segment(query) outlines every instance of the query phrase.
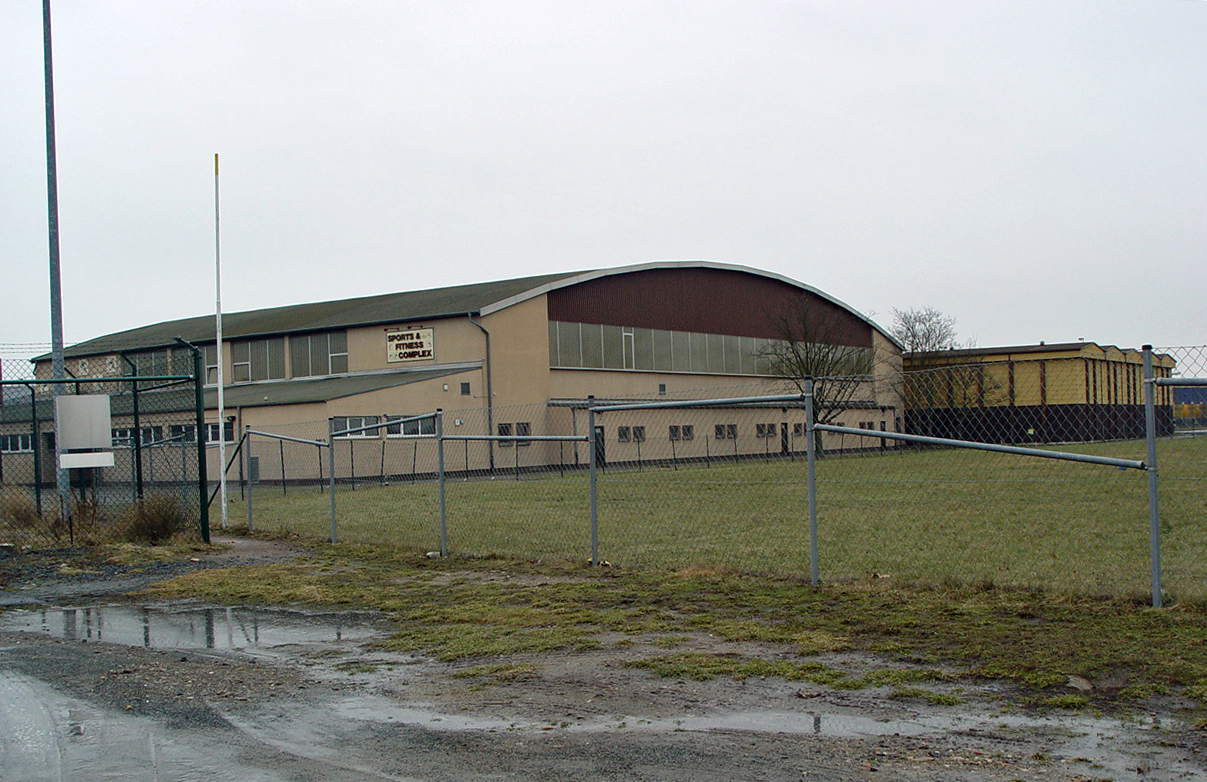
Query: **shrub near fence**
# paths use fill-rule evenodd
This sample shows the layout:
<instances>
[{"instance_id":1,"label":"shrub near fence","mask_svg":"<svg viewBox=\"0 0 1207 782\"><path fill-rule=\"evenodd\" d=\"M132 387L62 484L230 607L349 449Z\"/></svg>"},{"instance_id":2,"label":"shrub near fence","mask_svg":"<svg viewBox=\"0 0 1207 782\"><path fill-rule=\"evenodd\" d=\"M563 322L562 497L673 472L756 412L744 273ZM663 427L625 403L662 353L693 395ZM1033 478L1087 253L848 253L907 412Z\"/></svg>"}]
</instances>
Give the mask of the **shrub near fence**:
<instances>
[{"instance_id":1,"label":"shrub near fence","mask_svg":"<svg viewBox=\"0 0 1207 782\"><path fill-rule=\"evenodd\" d=\"M25 362L4 361L4 380L0 384L0 543L22 548L88 544L125 539L157 542L175 533L199 539L204 535L200 498L197 398L191 351L179 350L172 360L151 365L137 359L109 367L113 375L71 378L62 384L64 395L107 395L111 419L111 439L112 466L65 469L63 486L59 484L53 384L33 376L32 365Z\"/></svg>"}]
</instances>

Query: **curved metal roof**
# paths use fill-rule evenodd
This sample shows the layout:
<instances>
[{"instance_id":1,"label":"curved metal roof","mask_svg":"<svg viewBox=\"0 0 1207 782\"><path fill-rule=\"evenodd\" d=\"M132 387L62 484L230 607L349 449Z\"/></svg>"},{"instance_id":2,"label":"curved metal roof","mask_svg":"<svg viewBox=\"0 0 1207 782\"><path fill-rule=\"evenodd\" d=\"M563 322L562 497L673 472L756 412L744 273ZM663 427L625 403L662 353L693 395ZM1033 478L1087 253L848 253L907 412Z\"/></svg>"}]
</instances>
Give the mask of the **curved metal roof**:
<instances>
[{"instance_id":1,"label":"curved metal roof","mask_svg":"<svg viewBox=\"0 0 1207 782\"><path fill-rule=\"evenodd\" d=\"M734 271L773 279L820 297L848 311L900 347L893 337L869 318L845 303L813 287L781 275L748 267L701 260L661 260L641 264L584 271L559 273L416 291L399 292L332 301L308 303L223 314L224 338L240 339L407 321L429 320L472 313L486 315L557 289L600 278L657 269L704 268ZM171 346L178 337L197 344L215 340L214 316L206 315L154 324L99 337L76 344L66 350L68 356L81 356Z\"/></svg>"}]
</instances>

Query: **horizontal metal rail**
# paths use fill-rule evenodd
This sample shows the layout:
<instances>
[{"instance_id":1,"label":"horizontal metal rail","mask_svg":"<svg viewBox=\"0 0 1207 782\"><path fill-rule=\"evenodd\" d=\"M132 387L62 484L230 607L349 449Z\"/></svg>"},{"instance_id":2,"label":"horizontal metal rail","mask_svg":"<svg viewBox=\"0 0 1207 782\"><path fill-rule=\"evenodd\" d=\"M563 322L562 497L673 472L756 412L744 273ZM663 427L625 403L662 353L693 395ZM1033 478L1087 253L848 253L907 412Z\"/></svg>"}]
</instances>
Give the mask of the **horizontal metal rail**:
<instances>
[{"instance_id":1,"label":"horizontal metal rail","mask_svg":"<svg viewBox=\"0 0 1207 782\"><path fill-rule=\"evenodd\" d=\"M533 441L544 442L590 442L590 435L565 436L501 436L479 435L443 435L440 439L448 441L486 441L527 442Z\"/></svg>"},{"instance_id":2,"label":"horizontal metal rail","mask_svg":"<svg viewBox=\"0 0 1207 782\"><path fill-rule=\"evenodd\" d=\"M255 435L278 440L293 442L321 447L329 447L329 442L299 438L256 430L249 429L244 431L244 437L251 435Z\"/></svg>"},{"instance_id":3,"label":"horizontal metal rail","mask_svg":"<svg viewBox=\"0 0 1207 782\"><path fill-rule=\"evenodd\" d=\"M1111 466L1124 469L1148 470L1145 461L1140 461L1030 448L924 436L821 424L816 424L813 428L819 431L853 435L871 438L881 438L916 443L973 449L1027 456Z\"/></svg>"},{"instance_id":4,"label":"horizontal metal rail","mask_svg":"<svg viewBox=\"0 0 1207 782\"><path fill-rule=\"evenodd\" d=\"M64 385L130 382L170 382L192 381L193 377L189 375L148 375L146 376L112 376L72 378L66 378L58 380L46 379L38 379L0 380L0 385L47 385L60 384Z\"/></svg>"},{"instance_id":5,"label":"horizontal metal rail","mask_svg":"<svg viewBox=\"0 0 1207 782\"><path fill-rule=\"evenodd\" d=\"M698 400L681 400L658 402L611 405L603 405L594 407L595 412L612 412L619 411L700 407L732 406L745 404L794 403L804 403L805 394L791 394L787 395Z\"/></svg>"},{"instance_id":6,"label":"horizontal metal rail","mask_svg":"<svg viewBox=\"0 0 1207 782\"><path fill-rule=\"evenodd\" d=\"M1156 385L1161 386L1196 387L1207 387L1207 378L1156 378L1152 380Z\"/></svg>"}]
</instances>

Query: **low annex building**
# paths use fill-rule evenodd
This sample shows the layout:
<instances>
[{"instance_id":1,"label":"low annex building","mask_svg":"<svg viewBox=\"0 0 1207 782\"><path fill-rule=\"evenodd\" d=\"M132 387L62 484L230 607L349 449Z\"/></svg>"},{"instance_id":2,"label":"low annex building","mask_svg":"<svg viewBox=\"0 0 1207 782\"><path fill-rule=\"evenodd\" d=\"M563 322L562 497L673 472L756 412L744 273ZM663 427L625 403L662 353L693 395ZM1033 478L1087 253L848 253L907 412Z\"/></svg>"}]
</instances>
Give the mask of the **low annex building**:
<instances>
[{"instance_id":1,"label":"low annex building","mask_svg":"<svg viewBox=\"0 0 1207 782\"><path fill-rule=\"evenodd\" d=\"M842 302L806 284L770 272L705 261L662 261L624 267L556 274L224 314L224 343L219 354L212 315L169 321L91 339L67 349L67 369L76 377L121 376L126 365L137 365L141 375L163 374L190 359L179 338L203 349L206 378L204 401L210 439L235 437L245 427L325 440L330 418L342 429L443 410L446 430L462 434L561 435L584 432L586 399L625 400L651 397L718 398L737 388L788 391L767 352L785 338L784 323L803 318L803 334L851 348L858 371L900 373L900 345L874 322ZM724 439L727 452L742 454L792 449L804 412L791 409L773 423L737 427L714 410L694 410L643 430L642 439L676 439L676 455L689 459ZM899 384L867 382L844 402L837 423L897 431L903 416ZM604 424L601 455L610 462L631 460L641 451L632 428ZM430 420L358 433L356 440L381 440L383 464L386 444L431 434ZM537 442L523 449L527 464L554 464L568 459L561 445ZM494 447L465 454L464 469L493 466ZM218 421L216 386L219 361L224 366L226 421ZM37 364L38 376L49 376L48 359ZM155 441L154 428L137 436ZM218 466L211 454L210 475Z\"/></svg>"},{"instance_id":2,"label":"low annex building","mask_svg":"<svg viewBox=\"0 0 1207 782\"><path fill-rule=\"evenodd\" d=\"M1141 351L1083 342L978 348L904 353L905 430L912 434L999 443L1074 442L1141 438L1145 437L1143 359ZM1157 388L1158 433L1172 434L1172 389ZM1154 377L1171 377L1175 367L1174 357L1156 353L1153 358Z\"/></svg>"}]
</instances>

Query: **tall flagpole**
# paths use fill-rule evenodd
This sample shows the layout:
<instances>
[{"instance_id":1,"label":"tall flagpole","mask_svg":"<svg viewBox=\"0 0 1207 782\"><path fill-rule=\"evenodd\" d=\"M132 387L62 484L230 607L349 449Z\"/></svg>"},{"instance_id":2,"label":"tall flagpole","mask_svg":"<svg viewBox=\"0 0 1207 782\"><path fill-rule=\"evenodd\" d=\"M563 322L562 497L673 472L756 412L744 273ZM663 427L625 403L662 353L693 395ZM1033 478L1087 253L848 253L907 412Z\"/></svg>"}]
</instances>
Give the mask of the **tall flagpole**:
<instances>
[{"instance_id":1,"label":"tall flagpole","mask_svg":"<svg viewBox=\"0 0 1207 782\"><path fill-rule=\"evenodd\" d=\"M216 152L214 157L215 187L214 191L215 213L215 275L216 297L216 343L218 424L219 456L219 475L221 510L221 528L227 530L228 520L226 473L227 466L225 430L224 381L221 281L220 246L219 175L219 156Z\"/></svg>"}]
</instances>

